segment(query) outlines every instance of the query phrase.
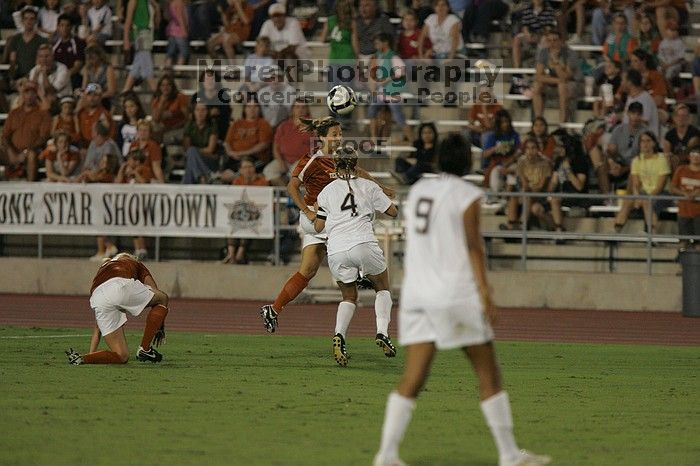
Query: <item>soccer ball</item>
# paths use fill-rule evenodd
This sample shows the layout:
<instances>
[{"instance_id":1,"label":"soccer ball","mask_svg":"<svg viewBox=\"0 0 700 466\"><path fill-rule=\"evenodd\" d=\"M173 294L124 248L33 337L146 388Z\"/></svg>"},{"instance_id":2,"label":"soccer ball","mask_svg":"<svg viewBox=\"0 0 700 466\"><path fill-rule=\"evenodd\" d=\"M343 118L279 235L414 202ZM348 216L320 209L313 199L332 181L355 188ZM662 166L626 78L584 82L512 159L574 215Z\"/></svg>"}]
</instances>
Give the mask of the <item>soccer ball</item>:
<instances>
[{"instance_id":1,"label":"soccer ball","mask_svg":"<svg viewBox=\"0 0 700 466\"><path fill-rule=\"evenodd\" d=\"M327 105L331 112L341 115L348 115L355 109L357 102L354 91L350 88L344 85L337 85L330 90L327 96Z\"/></svg>"}]
</instances>

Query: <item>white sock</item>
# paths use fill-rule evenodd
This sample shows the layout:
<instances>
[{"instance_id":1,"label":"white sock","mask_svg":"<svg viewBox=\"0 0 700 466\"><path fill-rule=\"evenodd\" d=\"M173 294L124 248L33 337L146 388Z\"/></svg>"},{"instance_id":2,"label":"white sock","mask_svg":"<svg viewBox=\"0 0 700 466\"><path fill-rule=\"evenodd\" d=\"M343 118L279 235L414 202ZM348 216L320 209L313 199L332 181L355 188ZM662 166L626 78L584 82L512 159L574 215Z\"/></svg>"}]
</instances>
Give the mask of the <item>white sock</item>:
<instances>
[{"instance_id":1,"label":"white sock","mask_svg":"<svg viewBox=\"0 0 700 466\"><path fill-rule=\"evenodd\" d=\"M335 334L339 333L345 338L348 328L354 314L356 307L357 306L353 303L345 301L341 301L338 306L336 321Z\"/></svg>"},{"instance_id":2,"label":"white sock","mask_svg":"<svg viewBox=\"0 0 700 466\"><path fill-rule=\"evenodd\" d=\"M388 336L388 327L390 322L391 316L392 300L390 292L387 290L383 290L376 293L375 302L375 308L377 332L382 334Z\"/></svg>"},{"instance_id":3,"label":"white sock","mask_svg":"<svg viewBox=\"0 0 700 466\"><path fill-rule=\"evenodd\" d=\"M416 403L414 399L407 398L394 391L389 394L386 408L381 440L380 447L378 455L383 461L388 462L398 459L398 449L412 416L413 411Z\"/></svg>"},{"instance_id":4,"label":"white sock","mask_svg":"<svg viewBox=\"0 0 700 466\"><path fill-rule=\"evenodd\" d=\"M520 453L513 435L513 424L511 410L508 395L504 390L497 394L481 402L481 409L487 424L491 431L499 453L500 461L510 462L514 461L518 458Z\"/></svg>"}]
</instances>

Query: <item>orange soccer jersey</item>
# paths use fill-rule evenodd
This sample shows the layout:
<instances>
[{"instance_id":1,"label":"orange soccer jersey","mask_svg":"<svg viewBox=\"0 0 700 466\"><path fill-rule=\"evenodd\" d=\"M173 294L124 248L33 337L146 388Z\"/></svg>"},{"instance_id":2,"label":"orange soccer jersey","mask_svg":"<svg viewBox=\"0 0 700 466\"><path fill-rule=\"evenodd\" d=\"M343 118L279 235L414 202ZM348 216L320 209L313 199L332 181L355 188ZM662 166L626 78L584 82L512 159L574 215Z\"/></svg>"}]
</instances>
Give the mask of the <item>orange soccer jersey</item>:
<instances>
[{"instance_id":1,"label":"orange soccer jersey","mask_svg":"<svg viewBox=\"0 0 700 466\"><path fill-rule=\"evenodd\" d=\"M298 177L303 183L305 190L304 200L308 206L314 206L318 195L323 189L327 185L336 178L335 167L333 160L330 156L324 156L318 152L313 155L305 155L299 162L293 171L292 176Z\"/></svg>"},{"instance_id":2,"label":"orange soccer jersey","mask_svg":"<svg viewBox=\"0 0 700 466\"><path fill-rule=\"evenodd\" d=\"M122 257L105 262L99 269L93 281L90 292L91 294L96 288L110 279L119 277L124 278L134 279L143 283L144 279L151 274L144 264L127 256L120 256Z\"/></svg>"}]
</instances>

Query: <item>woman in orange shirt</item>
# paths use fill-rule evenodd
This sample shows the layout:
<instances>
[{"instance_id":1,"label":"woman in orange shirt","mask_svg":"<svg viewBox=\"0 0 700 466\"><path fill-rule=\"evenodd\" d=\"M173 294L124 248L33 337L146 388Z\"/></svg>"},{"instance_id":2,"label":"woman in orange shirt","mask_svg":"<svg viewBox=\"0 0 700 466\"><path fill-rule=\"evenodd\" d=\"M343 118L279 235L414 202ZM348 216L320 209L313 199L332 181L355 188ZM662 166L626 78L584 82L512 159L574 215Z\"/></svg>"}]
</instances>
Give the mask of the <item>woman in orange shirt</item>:
<instances>
[{"instance_id":1,"label":"woman in orange shirt","mask_svg":"<svg viewBox=\"0 0 700 466\"><path fill-rule=\"evenodd\" d=\"M52 135L58 131L66 132L70 137L70 144L78 144L80 140L80 133L77 118L75 111L76 107L76 102L74 98L70 96L66 96L61 99L60 104L60 113L53 118L52 127Z\"/></svg>"},{"instance_id":2,"label":"woman in orange shirt","mask_svg":"<svg viewBox=\"0 0 700 466\"><path fill-rule=\"evenodd\" d=\"M59 130L53 134L53 144L48 145L46 149L41 153L40 158L45 160L46 174L46 180L53 182L70 182L72 178L78 174L81 157L78 149L70 144L70 137L68 133Z\"/></svg>"},{"instance_id":3,"label":"woman in orange shirt","mask_svg":"<svg viewBox=\"0 0 700 466\"><path fill-rule=\"evenodd\" d=\"M229 0L227 9L223 12L220 6L216 7L222 16L223 21L223 25L220 31L212 36L207 42L207 50L210 56L215 58L217 48L222 47L227 58L230 59L235 59L235 46L240 43L248 39L251 29L251 23L255 9L244 0Z\"/></svg>"},{"instance_id":4,"label":"woman in orange shirt","mask_svg":"<svg viewBox=\"0 0 700 466\"><path fill-rule=\"evenodd\" d=\"M255 161L256 171L260 171L270 159L270 148L273 137L273 132L271 126L261 115L261 110L257 99L252 95L244 105L242 118L231 123L226 135L224 143L224 148L229 159L227 164L229 168L235 169L243 157L252 157Z\"/></svg>"},{"instance_id":5,"label":"woman in orange shirt","mask_svg":"<svg viewBox=\"0 0 700 466\"><path fill-rule=\"evenodd\" d=\"M157 89L152 102L152 116L159 139L166 144L173 144L182 140L184 127L188 119L189 111L189 100L184 94L180 93L173 78L168 75L162 77L158 83Z\"/></svg>"},{"instance_id":6,"label":"woman in orange shirt","mask_svg":"<svg viewBox=\"0 0 700 466\"><path fill-rule=\"evenodd\" d=\"M545 118L541 117L537 117L533 120L532 129L528 134L528 136L534 139L537 143L540 153L551 160L553 157L556 146L556 140L548 131L548 124Z\"/></svg>"},{"instance_id":7,"label":"woman in orange shirt","mask_svg":"<svg viewBox=\"0 0 700 466\"><path fill-rule=\"evenodd\" d=\"M256 173L254 161L251 157L244 157L241 161L239 175L233 180L232 185L239 186L269 186L269 183L264 176ZM227 241L227 254L222 263L233 264L248 264L247 251L250 245L251 239L247 238L229 238Z\"/></svg>"}]
</instances>

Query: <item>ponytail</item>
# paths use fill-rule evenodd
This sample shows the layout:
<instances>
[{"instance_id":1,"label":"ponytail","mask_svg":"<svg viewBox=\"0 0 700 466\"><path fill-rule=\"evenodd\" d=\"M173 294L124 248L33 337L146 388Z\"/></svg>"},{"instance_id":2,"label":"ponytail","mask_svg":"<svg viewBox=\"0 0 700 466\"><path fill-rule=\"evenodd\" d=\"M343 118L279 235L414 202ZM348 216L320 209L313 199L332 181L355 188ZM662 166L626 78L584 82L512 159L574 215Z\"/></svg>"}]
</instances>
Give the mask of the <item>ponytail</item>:
<instances>
[{"instance_id":1,"label":"ponytail","mask_svg":"<svg viewBox=\"0 0 700 466\"><path fill-rule=\"evenodd\" d=\"M338 121L329 116L317 119L300 118L301 123L304 125L304 130L307 132L314 132L323 137L327 136L329 129L335 126L339 126L340 124Z\"/></svg>"}]
</instances>

